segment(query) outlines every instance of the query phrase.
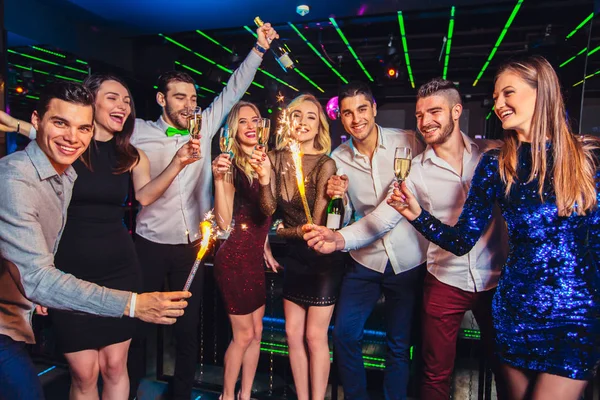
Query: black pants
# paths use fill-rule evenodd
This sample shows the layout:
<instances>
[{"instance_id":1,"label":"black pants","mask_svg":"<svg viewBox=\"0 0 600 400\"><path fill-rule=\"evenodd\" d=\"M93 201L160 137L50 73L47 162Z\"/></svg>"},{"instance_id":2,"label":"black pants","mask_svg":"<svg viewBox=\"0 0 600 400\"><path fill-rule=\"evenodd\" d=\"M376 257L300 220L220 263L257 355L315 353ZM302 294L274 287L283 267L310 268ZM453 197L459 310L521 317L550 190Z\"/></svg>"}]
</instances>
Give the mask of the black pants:
<instances>
[{"instance_id":1,"label":"black pants","mask_svg":"<svg viewBox=\"0 0 600 400\"><path fill-rule=\"evenodd\" d=\"M169 291L177 291L182 290L196 257L199 240L193 243L176 245L159 244L148 240L136 235L135 240L136 249L142 270L144 292L164 291L164 283L166 277ZM198 356L198 328L203 286L204 266L202 263L190 288L192 295L188 300L188 305L183 316L178 319L174 326L176 345L175 370L171 390L171 398L190 400ZM139 382L145 375L145 365L146 333L149 329L148 324L140 322L129 351L128 367L130 379L130 391L132 398L136 395Z\"/></svg>"}]
</instances>

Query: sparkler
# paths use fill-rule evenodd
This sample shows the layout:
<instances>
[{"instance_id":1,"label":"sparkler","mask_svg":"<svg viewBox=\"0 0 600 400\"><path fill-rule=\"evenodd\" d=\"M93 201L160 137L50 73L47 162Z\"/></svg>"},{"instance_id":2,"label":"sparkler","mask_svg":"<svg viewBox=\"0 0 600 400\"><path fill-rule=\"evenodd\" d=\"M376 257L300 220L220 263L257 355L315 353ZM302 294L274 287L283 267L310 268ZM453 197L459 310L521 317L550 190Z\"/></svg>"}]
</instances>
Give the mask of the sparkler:
<instances>
[{"instance_id":1,"label":"sparkler","mask_svg":"<svg viewBox=\"0 0 600 400\"><path fill-rule=\"evenodd\" d=\"M214 215L211 210L205 215L205 219L200 224L200 229L202 236L200 248L195 261L189 274L184 286L184 291L188 291L190 288L201 262L209 247L213 239L215 238L218 231L215 226L216 224L214 220Z\"/></svg>"},{"instance_id":2,"label":"sparkler","mask_svg":"<svg viewBox=\"0 0 600 400\"><path fill-rule=\"evenodd\" d=\"M306 197L305 189L303 172L302 167L302 153L300 148L300 144L295 140L290 142L289 147L291 153L295 168L295 172L298 189L302 202L307 219L309 224L313 224L310 209Z\"/></svg>"}]
</instances>

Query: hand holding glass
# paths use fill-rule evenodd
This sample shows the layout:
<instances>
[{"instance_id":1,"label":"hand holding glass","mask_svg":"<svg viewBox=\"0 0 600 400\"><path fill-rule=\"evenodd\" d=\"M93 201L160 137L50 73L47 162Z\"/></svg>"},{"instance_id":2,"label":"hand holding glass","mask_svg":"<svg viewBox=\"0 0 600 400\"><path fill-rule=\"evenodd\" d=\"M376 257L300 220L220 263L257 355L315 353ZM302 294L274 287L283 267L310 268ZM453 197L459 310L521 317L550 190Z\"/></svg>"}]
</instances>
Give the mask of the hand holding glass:
<instances>
[{"instance_id":1,"label":"hand holding glass","mask_svg":"<svg viewBox=\"0 0 600 400\"><path fill-rule=\"evenodd\" d=\"M412 153L410 147L398 147L395 149L394 166L394 173L397 181L400 186L405 180L408 176L410 171L412 159ZM404 203L400 203L400 206L405 207L408 205Z\"/></svg>"},{"instance_id":2,"label":"hand holding glass","mask_svg":"<svg viewBox=\"0 0 600 400\"><path fill-rule=\"evenodd\" d=\"M270 119L266 118L262 118L258 120L258 123L256 129L257 137L259 146L266 147L266 146L268 142L270 129Z\"/></svg>"},{"instance_id":3,"label":"hand holding glass","mask_svg":"<svg viewBox=\"0 0 600 400\"><path fill-rule=\"evenodd\" d=\"M202 116L200 107L196 107L195 109L191 110L188 115L188 129L190 136L190 138L195 139L200 139L200 134L202 123ZM194 150L192 154L192 158L200 159L200 153L198 150Z\"/></svg>"},{"instance_id":4,"label":"hand holding glass","mask_svg":"<svg viewBox=\"0 0 600 400\"><path fill-rule=\"evenodd\" d=\"M219 145L221 152L229 154L230 161L233 161L233 155L232 148L233 140L231 137L231 130L226 126L220 129ZM226 180L230 180L233 172L232 164L228 170L226 174Z\"/></svg>"}]
</instances>

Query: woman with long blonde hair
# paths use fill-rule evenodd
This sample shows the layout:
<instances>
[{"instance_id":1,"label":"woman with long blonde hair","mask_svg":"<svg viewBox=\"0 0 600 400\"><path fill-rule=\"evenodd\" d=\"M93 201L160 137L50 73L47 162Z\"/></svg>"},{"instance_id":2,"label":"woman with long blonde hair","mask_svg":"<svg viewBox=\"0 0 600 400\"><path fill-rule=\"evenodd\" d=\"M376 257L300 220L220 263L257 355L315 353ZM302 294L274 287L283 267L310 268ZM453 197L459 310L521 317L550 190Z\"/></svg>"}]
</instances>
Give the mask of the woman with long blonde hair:
<instances>
[{"instance_id":1,"label":"woman with long blonde hair","mask_svg":"<svg viewBox=\"0 0 600 400\"><path fill-rule=\"evenodd\" d=\"M330 357L328 341L328 330L343 273L343 262L341 254L319 255L307 246L302 237L302 227L307 221L296 181L294 166L288 144L293 140L299 143L303 155L302 159L306 196L314 223L324 225L327 216L326 211L329 199L326 193L327 181L336 171L335 161L328 156L331 145L329 126L321 105L313 95L305 94L297 97L286 107L286 113L290 117L289 132L285 132L275 151L266 154L255 150L252 161L261 183L261 205L266 214L272 215L278 207L283 213L283 226L278 228L277 234L286 239L286 256L281 260L284 270L284 285L283 290L286 333L290 359L298 400L324 400L330 369Z\"/></svg>"},{"instance_id":2,"label":"woman with long blonde hair","mask_svg":"<svg viewBox=\"0 0 600 400\"><path fill-rule=\"evenodd\" d=\"M215 217L220 229L227 230L234 218L235 226L228 238L220 248L215 257L214 266L215 279L220 290L232 326L233 338L225 354L223 391L221 400L233 400L236 382L241 369L242 373L241 386L237 396L237 400L249 400L260 353L260 344L262 333L262 319L264 315L266 294L265 287L265 274L263 266L263 249L270 226L271 216L263 213L258 203L259 181L249 161L253 150L258 144L257 129L260 119L260 113L257 107L252 103L241 101L233 107L228 117L225 129L229 128L233 160L226 152L214 159L212 166L215 188Z\"/></svg>"},{"instance_id":3,"label":"woman with long blonde hair","mask_svg":"<svg viewBox=\"0 0 600 400\"><path fill-rule=\"evenodd\" d=\"M532 57L522 61L512 61L503 66L496 75L494 96L496 113L505 131L505 141L503 149L485 154L478 165L465 206L457 224L453 227L445 225L421 208L405 185L391 196L390 204L394 206L394 201L405 202L409 205L394 207L404 216L429 240L458 255L467 253L476 242L490 219L492 207L497 202L509 228L510 254L503 271L493 303L493 317L497 335L497 351L503 363L512 399L549 399L578 400L589 378L593 377L600 358L600 274L597 263L600 249L600 212L597 207L599 178L598 164L594 154L599 147L596 139L575 136L568 126L558 78L550 64L543 57Z\"/></svg>"}]
</instances>

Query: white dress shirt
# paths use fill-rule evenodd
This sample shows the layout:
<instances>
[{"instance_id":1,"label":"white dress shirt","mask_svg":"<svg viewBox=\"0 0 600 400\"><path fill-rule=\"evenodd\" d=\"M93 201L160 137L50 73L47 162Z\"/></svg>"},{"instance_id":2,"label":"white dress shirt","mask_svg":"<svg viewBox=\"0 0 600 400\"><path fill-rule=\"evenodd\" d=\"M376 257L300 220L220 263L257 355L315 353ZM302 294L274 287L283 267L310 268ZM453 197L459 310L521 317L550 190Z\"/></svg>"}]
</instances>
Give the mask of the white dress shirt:
<instances>
[{"instance_id":1,"label":"white dress shirt","mask_svg":"<svg viewBox=\"0 0 600 400\"><path fill-rule=\"evenodd\" d=\"M425 261L427 242L405 219L388 226L385 233L373 232L358 232L359 236L366 235L371 239L362 246L359 240L352 240L355 225L360 223L364 217L370 214L381 202L385 202L390 186L395 180L393 165L396 147L405 146L412 148L413 155L423 151L423 146L416 136L415 132L381 127L377 124L378 142L371 161L367 155L361 154L354 146L352 140L347 141L334 150L331 156L336 162L339 175L346 174L349 180L348 195L352 207L359 221L339 231L346 238L346 243L355 244L346 247L355 261L372 270L383 273L389 260L396 274L412 269ZM386 225L387 221L379 221L382 225Z\"/></svg>"},{"instance_id":2,"label":"white dress shirt","mask_svg":"<svg viewBox=\"0 0 600 400\"><path fill-rule=\"evenodd\" d=\"M200 146L202 159L185 167L178 175L162 196L153 203L145 207L138 213L136 223L136 233L150 241L163 244L183 244L200 239L199 226L205 215L212 207L211 141L225 120L232 107L240 100L250 85L263 59L253 51L250 51L249 55L229 79L227 85L210 106L202 111L202 121ZM161 117L156 121L136 120L134 132L131 139L132 144L146 153L150 162L150 172L152 180L159 175L169 164L180 147L190 140L188 136L176 135L169 137L165 133L169 126Z\"/></svg>"},{"instance_id":3,"label":"white dress shirt","mask_svg":"<svg viewBox=\"0 0 600 400\"><path fill-rule=\"evenodd\" d=\"M432 147L428 146L424 152L413 159L411 170L407 183L422 207L444 223L450 225L456 225L468 194L473 174L482 154L477 143L462 133L464 145L462 176L458 173L444 160L437 156ZM427 267L429 272L441 282L468 292L476 292L485 291L496 287L508 252L508 238L506 226L499 209L495 207L493 217L479 240L470 252L462 256L457 256L430 242L427 252ZM370 214L356 223L340 230L346 241L346 247L351 248L364 245L371 242L395 225L406 221L401 215L384 201Z\"/></svg>"}]
</instances>

